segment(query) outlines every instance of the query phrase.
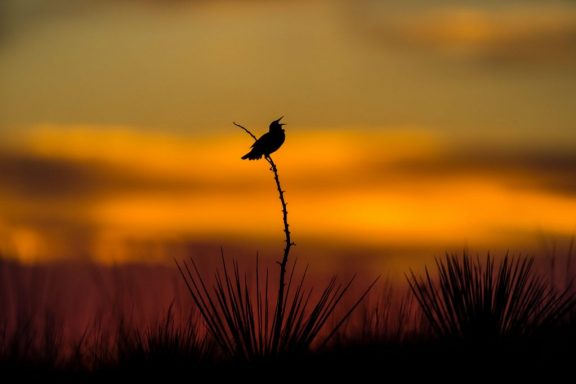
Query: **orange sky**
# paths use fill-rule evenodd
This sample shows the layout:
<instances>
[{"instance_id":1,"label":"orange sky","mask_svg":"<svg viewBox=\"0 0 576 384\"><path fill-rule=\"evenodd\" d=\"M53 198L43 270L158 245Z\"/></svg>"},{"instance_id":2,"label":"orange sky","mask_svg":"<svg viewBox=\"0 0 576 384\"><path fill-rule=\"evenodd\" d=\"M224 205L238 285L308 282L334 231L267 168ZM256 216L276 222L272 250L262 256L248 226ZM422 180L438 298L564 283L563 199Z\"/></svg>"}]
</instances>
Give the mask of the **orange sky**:
<instances>
[{"instance_id":1,"label":"orange sky","mask_svg":"<svg viewBox=\"0 0 576 384\"><path fill-rule=\"evenodd\" d=\"M0 250L23 261L81 258L105 262L151 260L171 261L172 245L189 243L215 253L221 245L248 253L270 252L282 243L280 207L267 163L240 161L252 141L231 123L236 120L261 135L271 120L285 114L287 142L275 156L284 185L298 253L305 255L434 255L451 248L536 250L542 239L565 239L576 234L576 114L572 105L576 97L576 6L568 2L437 2L435 7L423 1L363 1L197 2L74 2L37 0L25 3L9 0L1 5L5 19L0 41Z\"/></svg>"},{"instance_id":2,"label":"orange sky","mask_svg":"<svg viewBox=\"0 0 576 384\"><path fill-rule=\"evenodd\" d=\"M141 242L169 243L182 241L213 244L215 250L220 246L235 245L258 251L269 250L271 244L281 245L281 214L272 178L265 161L251 162L239 160L252 141L245 133L231 125L229 134L186 137L167 134L145 133L126 127L43 126L29 132L3 151L2 218L0 225L5 250L25 261L77 257L76 252L102 262L138 260L143 254L130 250L130 244ZM287 142L275 156L286 191L292 228L302 253L324 247L340 249L428 249L430 253L453 248L493 249L522 248L533 246L538 237L565 238L573 235L576 227L576 199L565 180L575 169L533 164L538 154L502 154L494 150L487 157L478 145L471 149L457 146L416 127L388 128L384 130L349 130L291 132L287 124ZM152 253L143 259L171 259L169 255ZM569 163L572 157L567 154L559 157Z\"/></svg>"}]
</instances>

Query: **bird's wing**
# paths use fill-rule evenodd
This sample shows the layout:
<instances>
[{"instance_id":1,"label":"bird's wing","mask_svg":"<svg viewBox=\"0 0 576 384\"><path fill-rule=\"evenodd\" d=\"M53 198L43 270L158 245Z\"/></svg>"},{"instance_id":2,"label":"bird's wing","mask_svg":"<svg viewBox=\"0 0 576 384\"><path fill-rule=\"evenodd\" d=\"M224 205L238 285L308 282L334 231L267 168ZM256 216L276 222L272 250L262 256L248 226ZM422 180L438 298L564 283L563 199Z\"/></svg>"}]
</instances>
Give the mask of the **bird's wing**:
<instances>
[{"instance_id":1,"label":"bird's wing","mask_svg":"<svg viewBox=\"0 0 576 384\"><path fill-rule=\"evenodd\" d=\"M270 140L270 136L269 133L265 133L257 140L254 143L251 147L257 150L261 150L266 148L267 147Z\"/></svg>"}]
</instances>

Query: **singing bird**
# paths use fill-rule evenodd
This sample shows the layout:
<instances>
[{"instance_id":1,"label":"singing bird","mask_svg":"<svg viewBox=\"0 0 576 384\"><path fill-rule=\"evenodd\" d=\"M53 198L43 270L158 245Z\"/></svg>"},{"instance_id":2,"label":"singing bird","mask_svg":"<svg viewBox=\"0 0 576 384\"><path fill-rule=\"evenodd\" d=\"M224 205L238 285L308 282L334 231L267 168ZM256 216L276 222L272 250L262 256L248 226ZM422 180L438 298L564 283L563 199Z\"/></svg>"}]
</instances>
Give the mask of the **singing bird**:
<instances>
[{"instance_id":1,"label":"singing bird","mask_svg":"<svg viewBox=\"0 0 576 384\"><path fill-rule=\"evenodd\" d=\"M286 124L279 123L283 116L269 124L269 132L262 135L251 147L251 151L242 157L242 159L256 160L261 158L263 156L267 156L279 149L285 140L285 132L282 126Z\"/></svg>"}]
</instances>

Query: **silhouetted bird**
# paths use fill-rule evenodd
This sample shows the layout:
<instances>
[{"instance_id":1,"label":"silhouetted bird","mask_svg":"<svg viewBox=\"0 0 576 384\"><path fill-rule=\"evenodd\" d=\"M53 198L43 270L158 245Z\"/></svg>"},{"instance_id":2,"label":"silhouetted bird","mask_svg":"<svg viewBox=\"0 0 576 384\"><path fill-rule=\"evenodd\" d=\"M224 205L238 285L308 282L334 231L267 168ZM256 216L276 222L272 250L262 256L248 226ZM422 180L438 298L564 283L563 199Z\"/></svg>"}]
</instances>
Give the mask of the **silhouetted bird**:
<instances>
[{"instance_id":1,"label":"silhouetted bird","mask_svg":"<svg viewBox=\"0 0 576 384\"><path fill-rule=\"evenodd\" d=\"M261 159L262 156L267 156L279 149L285 140L285 133L282 126L286 124L279 123L282 117L272 122L269 126L269 131L261 136L251 147L251 151L242 157L242 159L247 159L252 160Z\"/></svg>"}]
</instances>

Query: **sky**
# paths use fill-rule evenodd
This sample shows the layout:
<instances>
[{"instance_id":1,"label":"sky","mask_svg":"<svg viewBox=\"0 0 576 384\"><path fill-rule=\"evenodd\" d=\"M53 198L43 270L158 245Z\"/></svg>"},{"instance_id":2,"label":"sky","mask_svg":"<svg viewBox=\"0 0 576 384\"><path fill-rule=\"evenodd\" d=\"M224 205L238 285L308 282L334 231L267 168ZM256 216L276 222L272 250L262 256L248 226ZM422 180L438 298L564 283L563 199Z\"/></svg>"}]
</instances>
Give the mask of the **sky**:
<instances>
[{"instance_id":1,"label":"sky","mask_svg":"<svg viewBox=\"0 0 576 384\"><path fill-rule=\"evenodd\" d=\"M218 253L221 246L239 256L260 253L275 258L283 242L280 207L267 163L240 161L252 140L231 122L241 123L260 136L272 120L284 115L287 142L274 156L286 194L296 254L319 260L337 258L358 264L375 261L391 267L404 266L453 249L537 251L543 242L570 239L576 232L576 8L572 1L436 1L316 0L312 1L6 0L0 4L0 246L1 253L29 263L67 259L103 262L171 262L174 254L192 247L194 253Z\"/></svg>"}]
</instances>

